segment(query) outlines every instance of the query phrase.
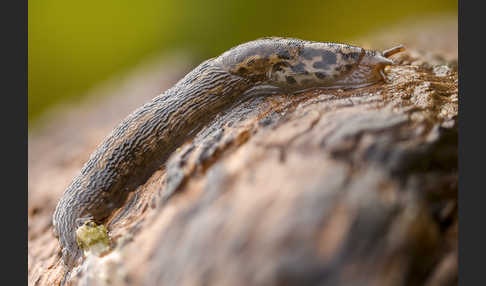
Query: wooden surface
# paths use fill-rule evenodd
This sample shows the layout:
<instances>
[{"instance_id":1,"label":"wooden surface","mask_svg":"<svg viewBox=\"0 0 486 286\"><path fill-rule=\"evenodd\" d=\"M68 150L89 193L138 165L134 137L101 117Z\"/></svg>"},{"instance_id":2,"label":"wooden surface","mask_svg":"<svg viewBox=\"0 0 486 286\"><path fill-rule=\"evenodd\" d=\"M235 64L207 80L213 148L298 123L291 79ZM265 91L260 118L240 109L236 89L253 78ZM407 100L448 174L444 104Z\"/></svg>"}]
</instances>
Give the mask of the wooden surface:
<instances>
[{"instance_id":1,"label":"wooden surface","mask_svg":"<svg viewBox=\"0 0 486 286\"><path fill-rule=\"evenodd\" d=\"M457 60L457 23L455 19L443 18L436 21L388 30L367 39L379 45L390 38L390 46L400 42L409 50L393 57L400 65L386 69L390 82L356 90L315 91L297 95L281 95L253 99L237 104L228 112L221 115L173 154L168 163L132 194L124 206L112 216L107 225L116 248L104 257L88 256L72 276L70 285L457 285L457 123L458 101ZM79 107L64 107L45 121L43 127L32 131L29 140L29 234L28 265L30 285L52 285L60 281L63 271L58 254L58 243L52 232L51 215L64 189L102 139L119 121L139 105L170 86L189 69L180 59L175 62L153 62L123 79L91 93L112 94L102 100L95 96ZM440 38L442 42L428 45L427 38Z\"/></svg>"}]
</instances>

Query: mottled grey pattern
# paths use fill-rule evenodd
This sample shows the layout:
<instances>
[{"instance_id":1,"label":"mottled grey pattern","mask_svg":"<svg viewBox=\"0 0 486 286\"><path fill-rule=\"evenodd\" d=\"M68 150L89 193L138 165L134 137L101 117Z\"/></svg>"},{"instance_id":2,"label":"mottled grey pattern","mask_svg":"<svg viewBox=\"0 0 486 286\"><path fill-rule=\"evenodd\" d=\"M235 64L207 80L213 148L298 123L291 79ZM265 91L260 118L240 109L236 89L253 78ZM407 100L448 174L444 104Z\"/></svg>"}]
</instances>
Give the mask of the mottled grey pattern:
<instances>
[{"instance_id":1,"label":"mottled grey pattern","mask_svg":"<svg viewBox=\"0 0 486 286\"><path fill-rule=\"evenodd\" d=\"M292 71L298 74L308 74L308 72L304 63L299 63L293 66L291 66Z\"/></svg>"},{"instance_id":2,"label":"mottled grey pattern","mask_svg":"<svg viewBox=\"0 0 486 286\"><path fill-rule=\"evenodd\" d=\"M337 58L335 53L327 51L328 52L323 52L321 56L321 60L316 62L314 62L313 67L319 69L328 69L329 66L334 65L336 64ZM352 59L356 61L358 59Z\"/></svg>"}]
</instances>

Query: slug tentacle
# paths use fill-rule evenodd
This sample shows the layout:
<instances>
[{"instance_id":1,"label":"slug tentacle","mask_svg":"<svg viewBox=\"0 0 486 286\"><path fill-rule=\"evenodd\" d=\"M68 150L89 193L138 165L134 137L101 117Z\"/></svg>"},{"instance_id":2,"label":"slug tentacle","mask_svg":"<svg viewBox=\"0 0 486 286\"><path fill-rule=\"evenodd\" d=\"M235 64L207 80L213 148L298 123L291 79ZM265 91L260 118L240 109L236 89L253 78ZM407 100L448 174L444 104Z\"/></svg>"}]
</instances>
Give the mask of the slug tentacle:
<instances>
[{"instance_id":1,"label":"slug tentacle","mask_svg":"<svg viewBox=\"0 0 486 286\"><path fill-rule=\"evenodd\" d=\"M278 92L294 93L313 88L354 88L372 84L383 80L383 68L394 63L388 57L403 50L401 46L390 49L381 53L343 44L325 43L283 38L264 38L239 45L229 50L218 57L205 61L188 74L171 88L136 110L118 125L97 148L82 169L65 191L55 210L53 217L53 224L62 249L63 261L69 272L82 254L76 243L76 229L88 219L101 224L112 212L123 204L129 194L146 181L154 171L164 164L172 152L217 115L245 95L256 96Z\"/></svg>"},{"instance_id":2,"label":"slug tentacle","mask_svg":"<svg viewBox=\"0 0 486 286\"><path fill-rule=\"evenodd\" d=\"M387 58L388 58L393 55L400 52L404 51L405 49L403 45L399 45L399 46L394 47L386 50L382 52L383 56Z\"/></svg>"}]
</instances>

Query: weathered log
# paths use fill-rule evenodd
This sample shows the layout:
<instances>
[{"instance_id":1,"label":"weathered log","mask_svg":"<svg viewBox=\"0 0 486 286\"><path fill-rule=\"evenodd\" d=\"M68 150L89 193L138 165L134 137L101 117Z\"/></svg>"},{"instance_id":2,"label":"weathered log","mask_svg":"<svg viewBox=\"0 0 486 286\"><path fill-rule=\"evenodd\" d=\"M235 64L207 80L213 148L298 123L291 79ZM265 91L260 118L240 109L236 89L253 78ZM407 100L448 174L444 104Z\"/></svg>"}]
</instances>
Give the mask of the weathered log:
<instances>
[{"instance_id":1,"label":"weathered log","mask_svg":"<svg viewBox=\"0 0 486 286\"><path fill-rule=\"evenodd\" d=\"M399 65L387 68L388 82L355 90L312 91L302 94L253 98L238 104L220 116L174 153L166 164L131 195L121 209L114 213L107 223L114 249L102 257L90 254L72 274L70 285L453 285L457 284L457 128L458 94L457 61L438 52L432 55L406 42L407 52L393 57ZM71 128L43 131L31 137L29 172L29 284L34 285L51 285L59 282L63 274L57 241L51 231L50 218L63 189L110 127L111 122L102 130L89 129L74 138L47 138L51 133L69 137L74 133ZM55 142L63 142L49 154L37 154ZM83 136L93 136L80 142Z\"/></svg>"}]
</instances>

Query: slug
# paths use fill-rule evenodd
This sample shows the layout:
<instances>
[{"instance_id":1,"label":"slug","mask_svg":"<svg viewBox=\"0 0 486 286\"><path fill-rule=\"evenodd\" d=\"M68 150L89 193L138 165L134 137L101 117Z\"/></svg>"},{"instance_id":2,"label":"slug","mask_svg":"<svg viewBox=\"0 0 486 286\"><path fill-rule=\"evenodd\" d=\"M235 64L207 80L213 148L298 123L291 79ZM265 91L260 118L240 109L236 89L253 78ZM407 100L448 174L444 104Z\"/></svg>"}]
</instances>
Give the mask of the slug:
<instances>
[{"instance_id":1,"label":"slug","mask_svg":"<svg viewBox=\"0 0 486 286\"><path fill-rule=\"evenodd\" d=\"M395 47L382 53L344 44L316 42L296 39L271 37L248 42L235 47L214 58L205 61L195 68L172 87L133 112L112 131L97 148L66 190L56 207L52 221L56 235L60 243L63 263L66 269L71 269L81 257L81 252L76 242L76 229L87 221L102 223L113 211L121 206L129 194L148 179L154 171L161 167L176 148L181 145L219 113L228 108L241 96L254 96L276 92L292 94L315 88L356 88L371 85L384 80L383 68L394 63L388 57L403 50L402 46Z\"/></svg>"}]
</instances>

